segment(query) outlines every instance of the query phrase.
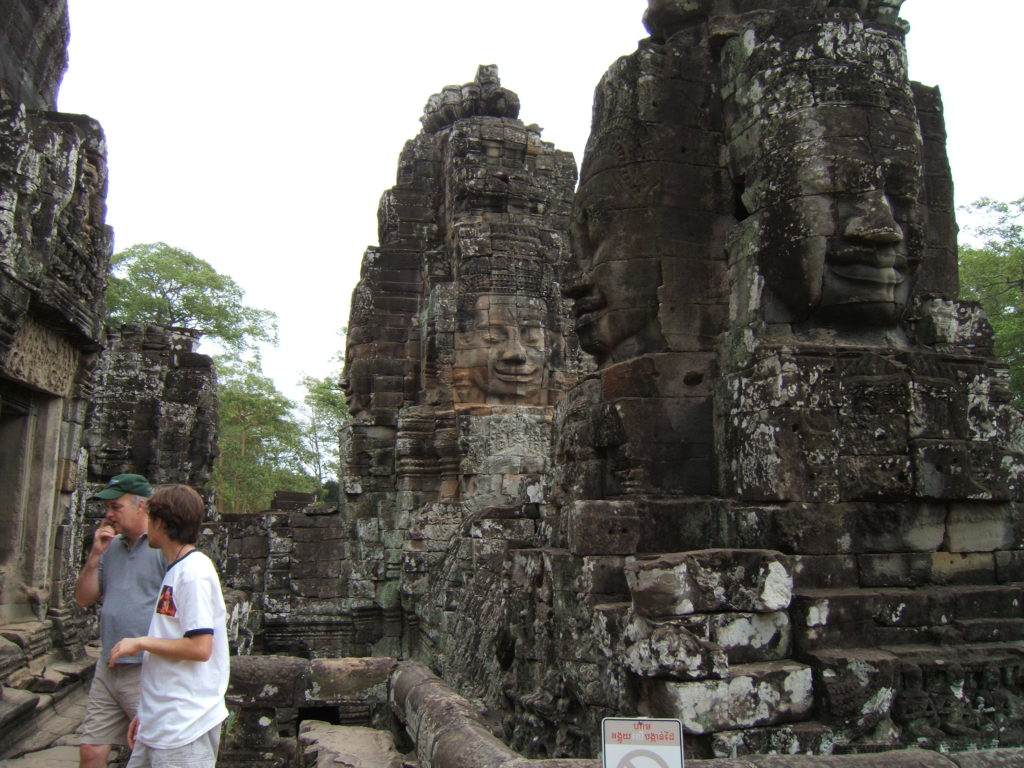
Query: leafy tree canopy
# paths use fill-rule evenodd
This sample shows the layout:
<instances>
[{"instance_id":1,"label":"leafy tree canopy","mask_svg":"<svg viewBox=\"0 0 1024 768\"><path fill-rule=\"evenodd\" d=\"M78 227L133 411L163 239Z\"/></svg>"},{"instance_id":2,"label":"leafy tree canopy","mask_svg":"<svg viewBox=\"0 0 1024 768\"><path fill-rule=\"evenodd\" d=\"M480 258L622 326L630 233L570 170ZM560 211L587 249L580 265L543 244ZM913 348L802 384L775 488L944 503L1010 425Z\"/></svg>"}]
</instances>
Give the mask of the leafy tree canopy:
<instances>
[{"instance_id":1,"label":"leafy tree canopy","mask_svg":"<svg viewBox=\"0 0 1024 768\"><path fill-rule=\"evenodd\" d=\"M269 508L274 490L289 490L311 493L317 490L318 482L306 471L307 453L303 441L303 427L293 415L294 403L286 398L262 372L258 360L241 361L218 359L218 390L220 405L220 456L215 468L213 481L222 510L230 512L258 512Z\"/></svg>"},{"instance_id":2,"label":"leafy tree canopy","mask_svg":"<svg viewBox=\"0 0 1024 768\"><path fill-rule=\"evenodd\" d=\"M218 376L220 454L216 462L212 481L221 509L230 512L258 512L269 508L274 490L318 492L323 499L338 498L339 432L348 410L335 374L321 379L307 376L301 381L306 390L301 407L285 397L262 371L258 343L277 343L276 314L244 305L244 292L230 277L217 273L210 264L188 252L161 242L135 245L114 255L107 294L109 323L146 323L194 329L219 344L225 354L215 357Z\"/></svg>"},{"instance_id":3,"label":"leafy tree canopy","mask_svg":"<svg viewBox=\"0 0 1024 768\"><path fill-rule=\"evenodd\" d=\"M306 390L301 411L302 440L307 452L306 465L321 486L321 497L325 500L336 500L337 496L332 496L329 491L333 482L335 495L340 463L340 432L348 414L346 399L340 383L340 373L320 378L304 376L300 383Z\"/></svg>"},{"instance_id":4,"label":"leafy tree canopy","mask_svg":"<svg viewBox=\"0 0 1024 768\"><path fill-rule=\"evenodd\" d=\"M1003 202L982 198L966 208L983 223L966 228L982 245L961 245L959 252L960 288L961 298L978 301L987 313L995 335L995 351L1009 364L1011 381L1010 385L1018 404L1024 404L1024 198L1009 202Z\"/></svg>"},{"instance_id":5,"label":"leafy tree canopy","mask_svg":"<svg viewBox=\"0 0 1024 768\"><path fill-rule=\"evenodd\" d=\"M112 259L112 270L107 291L108 321L112 323L148 323L194 329L222 345L226 351L236 355L260 342L277 344L277 318L273 312L248 306L243 302L244 292L231 277L219 273L208 263L185 250L158 242L134 245L114 255Z\"/></svg>"}]
</instances>

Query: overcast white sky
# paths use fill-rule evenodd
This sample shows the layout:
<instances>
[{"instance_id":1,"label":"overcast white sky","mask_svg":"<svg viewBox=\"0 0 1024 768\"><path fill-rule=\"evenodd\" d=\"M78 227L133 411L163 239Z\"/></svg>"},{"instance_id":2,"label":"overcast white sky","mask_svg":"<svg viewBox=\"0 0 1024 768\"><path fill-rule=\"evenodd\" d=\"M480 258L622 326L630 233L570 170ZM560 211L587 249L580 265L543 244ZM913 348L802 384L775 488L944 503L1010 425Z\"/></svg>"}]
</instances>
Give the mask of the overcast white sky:
<instances>
[{"instance_id":1,"label":"overcast white sky","mask_svg":"<svg viewBox=\"0 0 1024 768\"><path fill-rule=\"evenodd\" d=\"M137 243L161 241L189 250L241 284L249 303L278 313L281 347L264 351L264 370L290 398L299 399L301 375L326 376L344 343L338 332L348 321L349 301L365 246L376 243L376 207L381 193L394 184L398 155L405 141L417 133L424 102L445 85L471 81L479 64L497 63L503 85L520 94L522 120L543 125L545 139L583 159L594 86L608 66L646 34L640 23L646 0L398 0L367 2L347 0L185 0L71 0L70 65L58 99L61 111L89 114L101 122L108 138L110 183L107 220L115 229L116 251ZM908 41L912 78L942 88L957 201L963 205L983 195L1006 200L1024 196L1024 155L1021 151L1020 30L1024 28L1024 1L1007 0L906 0L902 15L913 25Z\"/></svg>"}]
</instances>

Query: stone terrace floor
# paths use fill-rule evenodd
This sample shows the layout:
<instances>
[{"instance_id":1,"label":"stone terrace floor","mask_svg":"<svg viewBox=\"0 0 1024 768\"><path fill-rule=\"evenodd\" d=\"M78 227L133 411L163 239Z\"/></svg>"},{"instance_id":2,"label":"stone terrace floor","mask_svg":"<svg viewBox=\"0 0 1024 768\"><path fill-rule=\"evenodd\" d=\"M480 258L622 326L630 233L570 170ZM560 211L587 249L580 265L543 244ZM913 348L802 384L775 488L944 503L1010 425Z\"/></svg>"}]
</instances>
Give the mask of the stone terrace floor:
<instances>
[{"instance_id":1,"label":"stone terrace floor","mask_svg":"<svg viewBox=\"0 0 1024 768\"><path fill-rule=\"evenodd\" d=\"M19 745L18 749L27 751L25 756L0 760L0 766L6 768L78 768L78 739L77 732L81 723L87 698L88 689L84 686L53 705L53 713L40 722L34 723L34 733Z\"/></svg>"},{"instance_id":2,"label":"stone terrace floor","mask_svg":"<svg viewBox=\"0 0 1024 768\"><path fill-rule=\"evenodd\" d=\"M88 686L80 686L77 690L52 704L50 714L32 723L33 733L20 742L17 749L24 755L0 760L0 768L77 768L79 764L79 730L84 714L88 693ZM111 756L111 765L124 764L120 754L114 749Z\"/></svg>"}]
</instances>

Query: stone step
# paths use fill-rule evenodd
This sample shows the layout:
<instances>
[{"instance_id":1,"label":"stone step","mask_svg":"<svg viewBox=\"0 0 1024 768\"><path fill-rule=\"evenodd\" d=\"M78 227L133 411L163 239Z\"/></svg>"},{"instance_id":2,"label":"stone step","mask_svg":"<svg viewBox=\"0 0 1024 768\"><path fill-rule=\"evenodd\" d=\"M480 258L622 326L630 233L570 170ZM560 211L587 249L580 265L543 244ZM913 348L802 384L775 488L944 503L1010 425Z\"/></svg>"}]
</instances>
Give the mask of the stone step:
<instances>
[{"instance_id":1,"label":"stone step","mask_svg":"<svg viewBox=\"0 0 1024 768\"><path fill-rule=\"evenodd\" d=\"M362 768L393 768L402 765L403 755L396 749L393 736L390 732L359 726L340 726L318 721L304 721L299 728L299 743L303 753L303 765L350 765Z\"/></svg>"},{"instance_id":2,"label":"stone step","mask_svg":"<svg viewBox=\"0 0 1024 768\"><path fill-rule=\"evenodd\" d=\"M917 645L905 646L886 646L881 649L893 654L903 665L912 664L922 668L946 669L953 665L958 665L965 671L979 672L989 670L997 673L1007 671L1012 667L1024 668L1024 643L1016 642L1002 643L975 643L950 646Z\"/></svg>"},{"instance_id":3,"label":"stone step","mask_svg":"<svg viewBox=\"0 0 1024 768\"><path fill-rule=\"evenodd\" d=\"M38 693L46 693L60 698L68 690L78 683L90 680L92 676L96 659L89 655L84 655L79 659L68 661L62 658L62 652L52 652L15 671L7 677L7 684L11 687Z\"/></svg>"},{"instance_id":4,"label":"stone step","mask_svg":"<svg viewBox=\"0 0 1024 768\"><path fill-rule=\"evenodd\" d=\"M749 728L803 720L809 717L813 708L812 669L807 665L790 660L774 662L732 665L722 678L681 682L663 679L643 680L644 697L648 704L651 716L677 718L682 721L684 731L693 734L707 734L739 728Z\"/></svg>"},{"instance_id":5,"label":"stone step","mask_svg":"<svg viewBox=\"0 0 1024 768\"><path fill-rule=\"evenodd\" d=\"M0 755L7 756L15 742L20 740L35 714L41 697L31 693L13 688L3 687L0 691Z\"/></svg>"},{"instance_id":6,"label":"stone step","mask_svg":"<svg viewBox=\"0 0 1024 768\"><path fill-rule=\"evenodd\" d=\"M736 758L748 755L787 754L803 754L826 755L832 752L836 736L834 729L819 722L808 721L740 730L721 731L711 735L710 744L713 756L717 758Z\"/></svg>"},{"instance_id":7,"label":"stone step","mask_svg":"<svg viewBox=\"0 0 1024 768\"><path fill-rule=\"evenodd\" d=\"M11 672L26 664L26 658L24 653L18 645L5 638L0 635L0 679L5 679Z\"/></svg>"},{"instance_id":8,"label":"stone step","mask_svg":"<svg viewBox=\"0 0 1024 768\"><path fill-rule=\"evenodd\" d=\"M800 656L813 670L818 702L816 716L855 743L881 733L877 726L891 721L902 734L901 741L908 744L908 736L927 747L942 750L991 748L995 745L1017 746L1024 741L1024 734L1017 729L1017 709L1024 672L1024 642L970 643L943 646L931 644L852 648L846 647L815 650Z\"/></svg>"},{"instance_id":9,"label":"stone step","mask_svg":"<svg viewBox=\"0 0 1024 768\"><path fill-rule=\"evenodd\" d=\"M802 656L800 660L817 670L833 667L838 663L859 665L863 677L865 665L889 663L898 674L901 668L914 666L920 669L948 670L953 668L956 673L970 673L991 672L997 675L1017 669L1024 671L1024 643L1017 641L986 643L967 643L943 646L928 644L887 646L883 645L857 648L845 647L819 649Z\"/></svg>"},{"instance_id":10,"label":"stone step","mask_svg":"<svg viewBox=\"0 0 1024 768\"><path fill-rule=\"evenodd\" d=\"M52 648L52 622L45 622L32 621L0 625L0 636L19 647L29 660L38 658L49 652Z\"/></svg>"},{"instance_id":11,"label":"stone step","mask_svg":"<svg viewBox=\"0 0 1024 768\"><path fill-rule=\"evenodd\" d=\"M984 619L980 618L956 622L955 626L962 634L965 641L969 643L995 643L1011 641L1024 641L1024 618L992 619Z\"/></svg>"},{"instance_id":12,"label":"stone step","mask_svg":"<svg viewBox=\"0 0 1024 768\"><path fill-rule=\"evenodd\" d=\"M823 648L932 643L951 644L1018 640L1024 637L1024 584L978 586L864 589L858 588L801 590L795 594L790 609L793 625L794 643L798 653Z\"/></svg>"},{"instance_id":13,"label":"stone step","mask_svg":"<svg viewBox=\"0 0 1024 768\"><path fill-rule=\"evenodd\" d=\"M868 646L875 626L874 613L878 595L877 591L850 588L844 589L806 590L794 594L789 610L792 623L794 649L797 654L825 648L851 648Z\"/></svg>"}]
</instances>

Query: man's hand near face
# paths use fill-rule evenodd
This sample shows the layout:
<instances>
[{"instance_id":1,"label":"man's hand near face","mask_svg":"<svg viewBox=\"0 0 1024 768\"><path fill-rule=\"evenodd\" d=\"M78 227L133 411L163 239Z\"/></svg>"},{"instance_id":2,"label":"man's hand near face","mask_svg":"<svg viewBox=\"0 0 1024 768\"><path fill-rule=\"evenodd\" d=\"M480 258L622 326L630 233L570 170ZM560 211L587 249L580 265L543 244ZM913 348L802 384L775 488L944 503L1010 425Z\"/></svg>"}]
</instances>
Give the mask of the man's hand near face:
<instances>
[{"instance_id":1,"label":"man's hand near face","mask_svg":"<svg viewBox=\"0 0 1024 768\"><path fill-rule=\"evenodd\" d=\"M99 578L99 565L102 554L109 546L116 534L113 525L107 520L103 520L94 532L92 547L75 583L75 599L79 606L86 607L94 605L101 597Z\"/></svg>"},{"instance_id":2,"label":"man's hand near face","mask_svg":"<svg viewBox=\"0 0 1024 768\"><path fill-rule=\"evenodd\" d=\"M103 520L94 533L93 542L93 550L102 554L116 535L113 525L109 521Z\"/></svg>"}]
</instances>

